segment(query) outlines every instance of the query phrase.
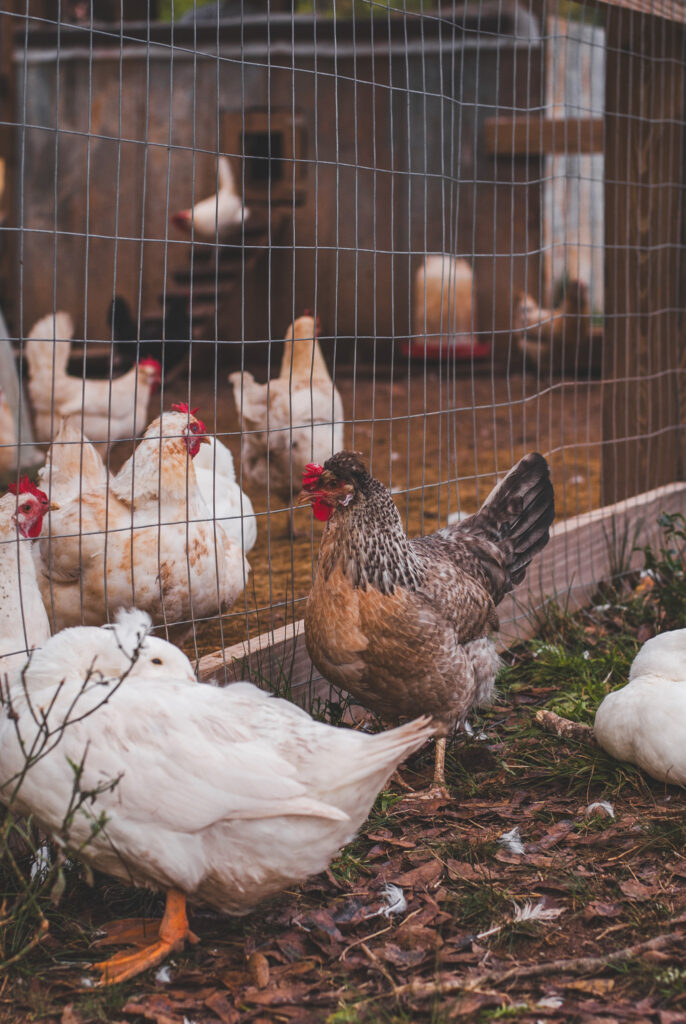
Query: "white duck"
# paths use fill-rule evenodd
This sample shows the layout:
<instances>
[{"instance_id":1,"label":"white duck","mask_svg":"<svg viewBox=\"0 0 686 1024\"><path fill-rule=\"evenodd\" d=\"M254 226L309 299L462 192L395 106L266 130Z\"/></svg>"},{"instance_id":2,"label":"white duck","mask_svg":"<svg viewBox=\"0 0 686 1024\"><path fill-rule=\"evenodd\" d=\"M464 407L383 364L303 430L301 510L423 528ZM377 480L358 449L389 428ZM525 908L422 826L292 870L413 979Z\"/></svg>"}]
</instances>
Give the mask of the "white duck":
<instances>
[{"instance_id":1,"label":"white duck","mask_svg":"<svg viewBox=\"0 0 686 1024\"><path fill-rule=\"evenodd\" d=\"M249 552L254 545L257 537L257 522L251 501L237 483L232 452L223 443L213 436L208 435L208 443L202 446L195 457L194 465L197 482L203 498L214 519L219 522L225 533L242 546L245 553Z\"/></svg>"},{"instance_id":2,"label":"white duck","mask_svg":"<svg viewBox=\"0 0 686 1024\"><path fill-rule=\"evenodd\" d=\"M659 634L646 642L633 661L626 686L607 695L598 708L593 729L598 743L615 758L636 764L654 778L664 782L686 785L686 628Z\"/></svg>"},{"instance_id":3,"label":"white duck","mask_svg":"<svg viewBox=\"0 0 686 1024\"><path fill-rule=\"evenodd\" d=\"M377 794L399 762L433 735L434 727L424 718L374 736L315 722L305 711L243 682L223 689L196 684L188 659L170 643L148 636L149 617L131 611L114 627L76 627L61 632L34 654L24 673L26 690L17 685L11 692L14 717L6 717L0 731L0 798L23 814L31 814L46 831L63 835L65 818L73 801L74 764L84 764L79 789L96 794L75 812L66 843L96 868L129 883L166 891L167 903L157 942L131 953L121 953L100 965L103 984L123 981L158 963L187 939L194 941L186 916L186 899L232 914L246 914L262 899L321 870L363 822ZM26 770L20 735L26 749L40 749L41 755ZM28 705L36 699L47 711L47 727ZM60 742L43 744L45 728ZM103 814L106 822L98 832L92 826Z\"/></svg>"}]
</instances>

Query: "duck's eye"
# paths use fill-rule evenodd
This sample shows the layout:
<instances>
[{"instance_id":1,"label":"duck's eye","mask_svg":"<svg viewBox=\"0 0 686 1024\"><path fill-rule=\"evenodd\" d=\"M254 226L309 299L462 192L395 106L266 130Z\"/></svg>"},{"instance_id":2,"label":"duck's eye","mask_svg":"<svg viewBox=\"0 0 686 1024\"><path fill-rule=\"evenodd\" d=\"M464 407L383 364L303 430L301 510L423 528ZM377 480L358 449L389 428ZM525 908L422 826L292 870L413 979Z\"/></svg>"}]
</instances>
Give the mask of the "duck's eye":
<instances>
[{"instance_id":1,"label":"duck's eye","mask_svg":"<svg viewBox=\"0 0 686 1024\"><path fill-rule=\"evenodd\" d=\"M157 657L152 659L152 663L155 664L160 665L163 663L161 658L157 658Z\"/></svg>"}]
</instances>

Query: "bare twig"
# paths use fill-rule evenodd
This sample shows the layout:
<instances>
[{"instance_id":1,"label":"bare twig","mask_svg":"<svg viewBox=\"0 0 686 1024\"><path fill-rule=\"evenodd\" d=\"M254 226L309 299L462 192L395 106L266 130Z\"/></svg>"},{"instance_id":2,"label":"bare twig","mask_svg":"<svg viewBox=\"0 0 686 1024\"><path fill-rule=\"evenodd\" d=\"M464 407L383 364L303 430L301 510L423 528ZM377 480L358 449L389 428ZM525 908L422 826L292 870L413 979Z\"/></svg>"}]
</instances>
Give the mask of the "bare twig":
<instances>
[{"instance_id":1,"label":"bare twig","mask_svg":"<svg viewBox=\"0 0 686 1024\"><path fill-rule=\"evenodd\" d=\"M572 740L598 747L592 727L570 720L558 715L554 712L546 709L540 709L536 712L535 721L546 731L552 733L565 740Z\"/></svg>"},{"instance_id":2,"label":"bare twig","mask_svg":"<svg viewBox=\"0 0 686 1024\"><path fill-rule=\"evenodd\" d=\"M459 991L465 992L474 990L486 985L500 984L514 979L519 980L556 974L588 974L604 969L614 963L632 959L652 950L658 950L678 942L683 942L684 937L681 931L660 935L648 940L600 956L563 959L521 966L520 965L504 970L492 970L478 975L462 977L449 976L432 982L417 981L409 983L395 990L395 995L409 995L416 999L424 999Z\"/></svg>"}]
</instances>

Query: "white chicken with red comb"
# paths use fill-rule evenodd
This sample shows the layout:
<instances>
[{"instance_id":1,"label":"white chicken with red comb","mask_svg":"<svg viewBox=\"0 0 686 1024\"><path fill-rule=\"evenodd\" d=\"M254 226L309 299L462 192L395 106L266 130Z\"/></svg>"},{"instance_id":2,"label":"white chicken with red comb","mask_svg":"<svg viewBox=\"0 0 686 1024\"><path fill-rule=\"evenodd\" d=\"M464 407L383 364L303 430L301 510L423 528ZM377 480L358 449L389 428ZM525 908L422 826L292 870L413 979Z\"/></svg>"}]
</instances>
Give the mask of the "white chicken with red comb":
<instances>
[{"instance_id":1,"label":"white chicken with red comb","mask_svg":"<svg viewBox=\"0 0 686 1024\"><path fill-rule=\"evenodd\" d=\"M268 491L286 506L290 506L293 494L297 495L301 476L308 462L325 459L343 444L343 406L340 394L332 380L318 340L319 324L312 316L305 314L294 321L286 335L279 376L258 384L250 372L229 374L242 427L241 464L244 478L259 488Z\"/></svg>"},{"instance_id":2,"label":"white chicken with red comb","mask_svg":"<svg viewBox=\"0 0 686 1024\"><path fill-rule=\"evenodd\" d=\"M219 156L217 165L218 189L216 193L196 203L193 207L173 213L170 218L173 224L183 232L199 240L210 242L221 241L234 229L240 226L242 222L248 219L249 210L244 207L237 190L230 161L224 156Z\"/></svg>"},{"instance_id":3,"label":"white chicken with red comb","mask_svg":"<svg viewBox=\"0 0 686 1024\"><path fill-rule=\"evenodd\" d=\"M150 399L161 383L162 368L157 359L143 358L130 371L114 379L89 379L70 375L67 368L70 355L74 324L68 313L60 312L44 317L33 326L23 347L29 367L29 393L34 415L37 442L48 442L53 438L63 418L74 417L85 435L93 442L112 442L125 438L133 438L142 431L147 423Z\"/></svg>"},{"instance_id":4,"label":"white chicken with red comb","mask_svg":"<svg viewBox=\"0 0 686 1024\"><path fill-rule=\"evenodd\" d=\"M149 613L155 623L170 626L176 639L187 633L196 619L214 615L232 605L243 589L250 569L239 544L228 536L213 516L198 486L193 461L202 445L209 443L204 424L185 403L177 403L149 426L136 449L115 476L108 478L100 459L84 437L82 457L69 443L53 443L41 476L61 508L51 519L49 532L44 529L40 544L41 571L39 581L49 615L55 630L78 624L100 625L112 619L118 609L134 606ZM73 464L76 457L81 466L80 494L74 489L74 474L59 463L64 459Z\"/></svg>"},{"instance_id":5,"label":"white chicken with red comb","mask_svg":"<svg viewBox=\"0 0 686 1024\"><path fill-rule=\"evenodd\" d=\"M28 651L43 644L51 635L49 623L39 588L31 548L31 540L40 534L44 517L51 508L55 509L44 492L24 475L18 484L10 484L8 493L0 498L0 674L11 673L25 663Z\"/></svg>"}]
</instances>

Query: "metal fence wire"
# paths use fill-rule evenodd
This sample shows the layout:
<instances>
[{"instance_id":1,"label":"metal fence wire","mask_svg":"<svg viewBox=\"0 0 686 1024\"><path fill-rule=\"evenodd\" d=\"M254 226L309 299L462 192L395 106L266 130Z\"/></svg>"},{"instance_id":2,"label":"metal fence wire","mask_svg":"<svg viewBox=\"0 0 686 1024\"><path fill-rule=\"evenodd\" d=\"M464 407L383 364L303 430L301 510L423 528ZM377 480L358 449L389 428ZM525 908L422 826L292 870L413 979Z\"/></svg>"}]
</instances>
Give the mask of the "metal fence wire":
<instances>
[{"instance_id":1,"label":"metal fence wire","mask_svg":"<svg viewBox=\"0 0 686 1024\"><path fill-rule=\"evenodd\" d=\"M359 450L394 495L409 534L432 531L476 510L493 485L525 451L541 450L551 462L561 534L552 570L557 596L587 577L595 549L580 525L625 498L637 508L656 487L682 495L683 308L684 5L681 1L617 0L608 3L406 0L401 4L348 0L234 0L205 4L180 0L9 0L0 11L2 210L0 469L5 487L29 473L55 505L33 550L51 627L111 621L117 608L135 603L197 659L301 620L317 554L321 526L296 503L304 467L343 447ZM1 538L14 575L22 570L15 532ZM23 607L26 648L32 623Z\"/></svg>"}]
</instances>

